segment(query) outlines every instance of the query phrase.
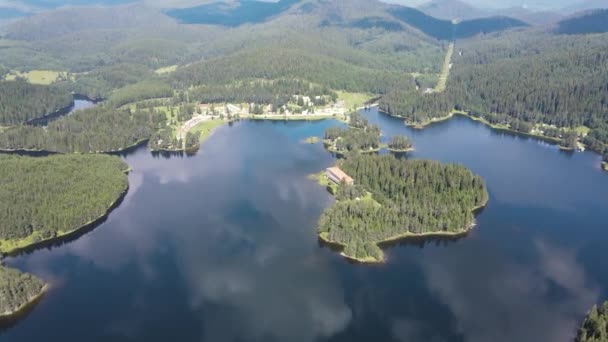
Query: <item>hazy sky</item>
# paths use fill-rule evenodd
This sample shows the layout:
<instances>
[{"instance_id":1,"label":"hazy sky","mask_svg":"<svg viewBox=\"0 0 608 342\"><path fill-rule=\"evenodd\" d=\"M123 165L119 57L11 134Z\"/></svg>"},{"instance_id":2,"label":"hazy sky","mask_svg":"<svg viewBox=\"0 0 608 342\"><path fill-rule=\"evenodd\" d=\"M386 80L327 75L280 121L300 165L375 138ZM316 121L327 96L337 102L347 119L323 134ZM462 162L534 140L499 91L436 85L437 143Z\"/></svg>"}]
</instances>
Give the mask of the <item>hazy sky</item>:
<instances>
[{"instance_id":1,"label":"hazy sky","mask_svg":"<svg viewBox=\"0 0 608 342\"><path fill-rule=\"evenodd\" d=\"M159 6L164 7L168 4L184 5L191 6L199 3L221 1L232 1L230 0L0 0L0 8L15 8L23 10L39 8L51 8L63 5L105 4L109 4L133 1L141 1ZM595 7L608 7L608 0L461 0L471 4L476 7L485 8L504 8L508 7L521 6L538 9L554 9L563 8L575 5L582 2L593 2ZM431 0L379 0L381 1L415 7ZM278 1L276 0L261 0L264 1Z\"/></svg>"},{"instance_id":2,"label":"hazy sky","mask_svg":"<svg viewBox=\"0 0 608 342\"><path fill-rule=\"evenodd\" d=\"M519 6L517 7L544 8L551 8L555 9L559 8L563 8L575 5L584 1L585 0L461 0L476 7L485 8L505 8ZM383 0L381 1L411 6L416 6L429 1L427 0ZM593 2L601 3L603 0L597 0ZM608 0L604 0L607 6L608 6Z\"/></svg>"}]
</instances>

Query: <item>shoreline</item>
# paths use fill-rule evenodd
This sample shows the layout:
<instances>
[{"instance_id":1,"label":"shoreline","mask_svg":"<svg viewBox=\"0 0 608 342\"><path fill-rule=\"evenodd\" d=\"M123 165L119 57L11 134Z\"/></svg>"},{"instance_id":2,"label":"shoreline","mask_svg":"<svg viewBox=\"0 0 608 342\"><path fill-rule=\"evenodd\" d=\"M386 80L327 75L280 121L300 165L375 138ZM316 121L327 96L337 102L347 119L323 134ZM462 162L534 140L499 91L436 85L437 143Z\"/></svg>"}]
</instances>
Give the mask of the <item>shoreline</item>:
<instances>
[{"instance_id":1,"label":"shoreline","mask_svg":"<svg viewBox=\"0 0 608 342\"><path fill-rule=\"evenodd\" d=\"M350 261L362 264L378 265L386 262L385 254L382 246L388 244L410 239L419 238L453 238L467 235L476 227L476 223L474 221L470 226L470 227L461 231L453 232L435 232L415 233L407 232L379 241L372 242L379 248L382 253L382 259L377 259L372 257L360 258L346 254L344 250L348 245L337 241L329 240L327 232L320 232L317 234L319 239L324 243L341 248L340 255Z\"/></svg>"},{"instance_id":2,"label":"shoreline","mask_svg":"<svg viewBox=\"0 0 608 342\"><path fill-rule=\"evenodd\" d=\"M75 100L73 96L70 104L55 111L44 115L40 117L31 119L26 121L25 125L36 126L47 123L51 119L59 118L59 117L67 115L75 106Z\"/></svg>"},{"instance_id":3,"label":"shoreline","mask_svg":"<svg viewBox=\"0 0 608 342\"><path fill-rule=\"evenodd\" d=\"M23 149L25 148L17 149L0 149L0 153L7 154L45 154L52 155L61 154L59 155L72 154L80 155L89 154L99 154L120 155L128 152L139 147L143 144L149 141L149 137L138 141L133 144L126 147L123 147L117 150L107 151L77 152L60 152L48 150L40 149Z\"/></svg>"},{"instance_id":4,"label":"shoreline","mask_svg":"<svg viewBox=\"0 0 608 342\"><path fill-rule=\"evenodd\" d=\"M421 124L412 124L405 122L405 125L416 130L421 130L426 128L431 125L449 120L455 115L459 115L483 124L491 129L540 140L557 146L561 151L570 152L574 151L577 149L561 146L562 140L558 138L537 134L518 131L504 126L492 124L482 118L478 118L461 111L454 111L446 116L432 119ZM384 111L379 109L378 112L388 116L400 119L404 119L403 117L392 115ZM585 145L579 142L579 145L597 154L601 155L601 153L594 149L592 149ZM601 167L606 171L608 171L608 162L602 162Z\"/></svg>"},{"instance_id":5,"label":"shoreline","mask_svg":"<svg viewBox=\"0 0 608 342\"><path fill-rule=\"evenodd\" d=\"M70 104L53 112L44 115L40 117L35 118L25 121L24 124L34 126L44 125L49 123L55 119L58 119L63 116L67 115L74 110L76 105L75 100L81 100L88 101L96 105L97 104L102 102L104 98L97 99L93 99L85 95L76 93L72 93L72 99Z\"/></svg>"},{"instance_id":6,"label":"shoreline","mask_svg":"<svg viewBox=\"0 0 608 342\"><path fill-rule=\"evenodd\" d=\"M232 121L225 121L220 125L216 126L210 129L208 134L206 136L199 139L199 144L195 146L179 148L180 149L167 149L163 148L159 149L150 149L151 152L158 153L195 153L199 151L204 143L214 135L217 129L226 125L232 123ZM201 134L202 136L202 131Z\"/></svg>"},{"instance_id":7,"label":"shoreline","mask_svg":"<svg viewBox=\"0 0 608 342\"><path fill-rule=\"evenodd\" d=\"M387 150L394 153L406 153L415 151L415 148L413 147L411 147L407 149L395 149L388 147L387 146Z\"/></svg>"},{"instance_id":8,"label":"shoreline","mask_svg":"<svg viewBox=\"0 0 608 342\"><path fill-rule=\"evenodd\" d=\"M245 120L255 120L262 121L266 120L271 121L320 121L330 119L334 119L339 120L340 115L327 114L319 115L287 115L267 115L263 114L257 115L253 115L244 115L240 116L240 119Z\"/></svg>"},{"instance_id":9,"label":"shoreline","mask_svg":"<svg viewBox=\"0 0 608 342\"><path fill-rule=\"evenodd\" d=\"M416 124L405 122L405 125L414 129L421 130L426 128L431 125L449 120L456 115L462 116L483 124L494 130L504 131L520 135L534 138L559 145L562 141L558 138L543 135L518 131L505 126L493 124L482 118L475 117L463 111L451 111L448 115L428 120L422 123L416 123ZM403 117L392 115L382 110L379 110L380 113L393 117L401 119L405 119Z\"/></svg>"},{"instance_id":10,"label":"shoreline","mask_svg":"<svg viewBox=\"0 0 608 342\"><path fill-rule=\"evenodd\" d=\"M377 153L381 151L383 149L388 147L384 144L380 144L379 147L367 150L349 151L341 151L336 149L335 144L334 142L326 139L322 140L324 146L326 150L337 155L344 156L349 153L354 152L360 153L362 154Z\"/></svg>"},{"instance_id":11,"label":"shoreline","mask_svg":"<svg viewBox=\"0 0 608 342\"><path fill-rule=\"evenodd\" d=\"M108 218L112 211L114 211L122 202L126 196L130 188L128 182L126 186L121 192L117 198L106 210L104 214L76 228L69 231L58 233L56 236L31 243L23 244L23 241L33 236L32 234L15 242L17 246L8 250L0 250L0 259L9 256L14 256L32 251L52 245L58 242L62 242L73 238L78 237L82 234L92 230ZM128 173L129 169L122 172Z\"/></svg>"},{"instance_id":12,"label":"shoreline","mask_svg":"<svg viewBox=\"0 0 608 342\"><path fill-rule=\"evenodd\" d=\"M46 282L41 289L36 295L29 299L20 306L11 312L7 312L0 314L0 322L10 321L16 319L20 316L26 314L29 310L34 308L43 297L50 289L51 286Z\"/></svg>"}]
</instances>

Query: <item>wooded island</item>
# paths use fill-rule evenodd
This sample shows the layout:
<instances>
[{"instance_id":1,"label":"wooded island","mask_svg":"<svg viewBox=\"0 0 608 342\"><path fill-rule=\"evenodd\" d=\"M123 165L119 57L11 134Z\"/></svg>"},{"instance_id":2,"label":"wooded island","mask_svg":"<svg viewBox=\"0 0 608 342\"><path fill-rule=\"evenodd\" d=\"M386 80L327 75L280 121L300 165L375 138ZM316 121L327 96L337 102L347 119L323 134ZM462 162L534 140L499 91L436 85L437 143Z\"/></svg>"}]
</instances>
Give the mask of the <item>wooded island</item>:
<instances>
[{"instance_id":1,"label":"wooded island","mask_svg":"<svg viewBox=\"0 0 608 342\"><path fill-rule=\"evenodd\" d=\"M474 227L474 211L485 206L488 200L488 194L483 179L462 166L450 164L446 165L433 161L399 159L390 155L382 155L350 154L347 158L338 162L339 168L354 179L354 185L348 185L344 182L339 183L334 194L337 200L335 204L325 210L320 219L318 230L320 238L327 242L344 246L342 255L350 259L367 263L375 263L384 261L384 253L377 244L414 236L450 236L464 234Z\"/></svg>"}]
</instances>

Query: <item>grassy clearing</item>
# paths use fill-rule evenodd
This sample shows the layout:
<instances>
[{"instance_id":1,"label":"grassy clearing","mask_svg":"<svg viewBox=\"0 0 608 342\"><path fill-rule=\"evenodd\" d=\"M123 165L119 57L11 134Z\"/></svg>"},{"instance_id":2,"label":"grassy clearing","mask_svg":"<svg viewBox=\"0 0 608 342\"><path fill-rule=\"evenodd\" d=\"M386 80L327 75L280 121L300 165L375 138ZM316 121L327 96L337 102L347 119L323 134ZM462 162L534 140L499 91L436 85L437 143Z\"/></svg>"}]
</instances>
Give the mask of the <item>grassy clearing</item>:
<instances>
[{"instance_id":1,"label":"grassy clearing","mask_svg":"<svg viewBox=\"0 0 608 342\"><path fill-rule=\"evenodd\" d=\"M579 126L574 129L577 134L577 135L582 136L586 136L591 130L591 128L584 126Z\"/></svg>"},{"instance_id":2,"label":"grassy clearing","mask_svg":"<svg viewBox=\"0 0 608 342\"><path fill-rule=\"evenodd\" d=\"M25 72L13 71L6 76L6 80L14 80L20 77L25 79L29 82L33 84L49 85L57 81L61 77L67 77L67 72L60 71L46 70L31 70L33 71Z\"/></svg>"},{"instance_id":3,"label":"grassy clearing","mask_svg":"<svg viewBox=\"0 0 608 342\"><path fill-rule=\"evenodd\" d=\"M30 235L24 238L20 239L0 240L0 253L7 253L27 247L35 243L35 242L43 240L39 233L40 232L35 232Z\"/></svg>"},{"instance_id":4,"label":"grassy clearing","mask_svg":"<svg viewBox=\"0 0 608 342\"><path fill-rule=\"evenodd\" d=\"M155 73L159 75L170 73L175 71L178 67L178 65L170 65L172 66L168 66L160 68L155 70Z\"/></svg>"},{"instance_id":5,"label":"grassy clearing","mask_svg":"<svg viewBox=\"0 0 608 342\"><path fill-rule=\"evenodd\" d=\"M363 107L365 102L375 97L371 94L361 93L355 93L340 91L337 92L339 99L345 102L345 108L348 110L355 108Z\"/></svg>"},{"instance_id":6,"label":"grassy clearing","mask_svg":"<svg viewBox=\"0 0 608 342\"><path fill-rule=\"evenodd\" d=\"M451 43L448 48L441 73L437 84L434 91L440 93L445 91L451 68L451 63L452 57L454 50L454 43Z\"/></svg>"},{"instance_id":7,"label":"grassy clearing","mask_svg":"<svg viewBox=\"0 0 608 342\"><path fill-rule=\"evenodd\" d=\"M226 122L220 119L214 119L212 120L204 121L193 127L190 131L190 133L196 134L196 133L200 134L200 141L202 142L206 140L212 133L215 129L225 124Z\"/></svg>"},{"instance_id":8,"label":"grassy clearing","mask_svg":"<svg viewBox=\"0 0 608 342\"><path fill-rule=\"evenodd\" d=\"M156 111L164 113L166 117L167 122L167 126L172 132L174 138L177 131L181 126L183 124L177 120L178 119L171 114L173 109L176 113L179 109L179 106L161 106L157 107L153 107ZM135 103L128 106L133 110L135 109Z\"/></svg>"},{"instance_id":9,"label":"grassy clearing","mask_svg":"<svg viewBox=\"0 0 608 342\"><path fill-rule=\"evenodd\" d=\"M315 181L321 186L325 188L332 194L336 194L338 190L338 185L334 183L334 182L328 179L325 174L325 171L321 171L321 172L314 174L309 175L309 179L311 179Z\"/></svg>"}]
</instances>

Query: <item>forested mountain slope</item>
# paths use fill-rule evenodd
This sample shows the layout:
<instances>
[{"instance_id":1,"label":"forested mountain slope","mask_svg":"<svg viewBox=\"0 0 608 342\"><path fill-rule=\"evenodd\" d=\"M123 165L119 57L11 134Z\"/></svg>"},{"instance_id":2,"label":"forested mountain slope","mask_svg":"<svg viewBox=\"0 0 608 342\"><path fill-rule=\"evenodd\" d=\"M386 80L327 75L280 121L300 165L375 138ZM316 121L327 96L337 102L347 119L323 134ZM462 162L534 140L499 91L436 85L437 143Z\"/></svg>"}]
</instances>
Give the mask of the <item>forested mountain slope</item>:
<instances>
[{"instance_id":1,"label":"forested mountain slope","mask_svg":"<svg viewBox=\"0 0 608 342\"><path fill-rule=\"evenodd\" d=\"M101 71L115 69L120 65L130 66L123 71L129 74L129 69L146 68L138 73L143 75L164 66L181 65L256 49L293 49L315 58L333 58L341 62L367 68L403 72L438 73L446 45L387 14L387 5L372 0L342 1L303 0L263 22L236 27L209 25L184 25L156 10L139 5L125 5L92 10L84 7L62 9L24 19L5 28L5 45L0 50L1 65L9 69L23 70L38 69L65 70L72 72L76 83L72 90L98 97L107 97L110 90L127 84L109 85ZM144 77L139 77L136 82L142 81Z\"/></svg>"},{"instance_id":2,"label":"forested mountain slope","mask_svg":"<svg viewBox=\"0 0 608 342\"><path fill-rule=\"evenodd\" d=\"M301 0L281 0L277 2L251 1L240 1L230 4L223 2L212 3L188 8L173 9L166 12L171 16L177 18L180 22L192 24L208 24L228 26L238 26L247 23L258 23L266 20L271 17L279 14Z\"/></svg>"},{"instance_id":3,"label":"forested mountain slope","mask_svg":"<svg viewBox=\"0 0 608 342\"><path fill-rule=\"evenodd\" d=\"M190 85L217 84L225 84L230 83L234 80L292 78L301 79L325 85L334 89L375 93L384 93L388 89L398 83L404 83L404 87L413 87L413 82L404 76L375 69L354 66L336 59L323 57L297 50L277 49L261 49L248 51L226 57L214 59L194 64L179 69L170 77L177 87L186 87Z\"/></svg>"},{"instance_id":4,"label":"forested mountain slope","mask_svg":"<svg viewBox=\"0 0 608 342\"><path fill-rule=\"evenodd\" d=\"M457 0L433 0L418 6L419 10L429 15L439 19L451 20L453 19L468 20L487 16L487 12L477 8L463 1Z\"/></svg>"},{"instance_id":5,"label":"forested mountain slope","mask_svg":"<svg viewBox=\"0 0 608 342\"><path fill-rule=\"evenodd\" d=\"M558 22L565 15L557 11L551 10L532 10L524 6L495 9L483 8L477 8L463 1L455 0L434 0L418 6L418 9L428 15L441 19L452 20L456 19L460 21L501 16L507 17L519 20L531 25L545 25Z\"/></svg>"},{"instance_id":6,"label":"forested mountain slope","mask_svg":"<svg viewBox=\"0 0 608 342\"><path fill-rule=\"evenodd\" d=\"M468 20L455 23L450 20L442 20L427 15L421 11L413 8L403 7L395 7L390 10L392 15L406 23L437 39L444 40L451 40L467 38L480 34L485 34L494 32L507 30L512 28L528 26L527 24L519 20L506 17L493 17Z\"/></svg>"},{"instance_id":7,"label":"forested mountain slope","mask_svg":"<svg viewBox=\"0 0 608 342\"><path fill-rule=\"evenodd\" d=\"M608 32L608 9L598 9L575 16L562 21L557 24L556 32L562 34L574 34L597 33L601 33Z\"/></svg>"},{"instance_id":8,"label":"forested mountain slope","mask_svg":"<svg viewBox=\"0 0 608 342\"><path fill-rule=\"evenodd\" d=\"M12 69L56 69L80 72L115 63L128 63L143 64L153 68L190 61L201 56L202 46L221 29L210 27L196 27L181 25L171 18L152 8L135 4L107 7L77 7L63 8L46 12L20 20L5 27L3 37L9 44L0 50L0 62Z\"/></svg>"}]
</instances>

